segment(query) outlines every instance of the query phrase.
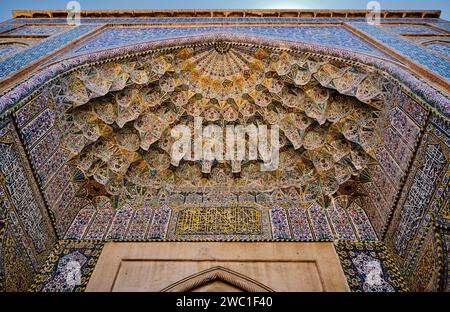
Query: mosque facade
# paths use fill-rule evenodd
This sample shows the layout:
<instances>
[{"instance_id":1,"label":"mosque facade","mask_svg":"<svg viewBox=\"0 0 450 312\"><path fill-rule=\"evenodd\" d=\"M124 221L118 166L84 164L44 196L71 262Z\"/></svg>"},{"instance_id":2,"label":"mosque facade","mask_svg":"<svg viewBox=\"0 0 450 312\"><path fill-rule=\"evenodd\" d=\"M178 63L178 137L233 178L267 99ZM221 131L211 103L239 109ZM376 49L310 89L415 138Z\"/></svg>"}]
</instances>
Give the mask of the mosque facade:
<instances>
[{"instance_id":1,"label":"mosque facade","mask_svg":"<svg viewBox=\"0 0 450 312\"><path fill-rule=\"evenodd\" d=\"M449 189L450 167L450 22L439 18L440 11L380 11L374 20L373 12L362 10L128 10L122 11L81 11L78 20L72 20L68 11L13 11L13 18L0 24L0 287L1 291L103 291L120 290L143 291L237 290L250 291L449 291L450 215ZM193 144L182 145L181 136Z\"/></svg>"}]
</instances>

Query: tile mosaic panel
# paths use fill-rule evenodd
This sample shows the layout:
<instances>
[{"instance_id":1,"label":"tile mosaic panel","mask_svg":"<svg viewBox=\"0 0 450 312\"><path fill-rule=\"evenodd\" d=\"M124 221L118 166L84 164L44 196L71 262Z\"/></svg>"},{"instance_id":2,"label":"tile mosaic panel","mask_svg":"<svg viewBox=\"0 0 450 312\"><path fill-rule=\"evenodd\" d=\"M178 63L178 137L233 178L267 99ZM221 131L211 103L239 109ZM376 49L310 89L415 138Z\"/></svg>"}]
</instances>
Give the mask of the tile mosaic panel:
<instances>
[{"instance_id":1,"label":"tile mosaic panel","mask_svg":"<svg viewBox=\"0 0 450 312\"><path fill-rule=\"evenodd\" d=\"M81 292L85 290L102 250L104 243L100 242L70 241L59 241L35 280L30 290L34 292Z\"/></svg>"},{"instance_id":2,"label":"tile mosaic panel","mask_svg":"<svg viewBox=\"0 0 450 312\"><path fill-rule=\"evenodd\" d=\"M348 284L352 292L402 292L408 290L402 277L398 269L391 260L387 250L382 242L377 242L367 243L342 241L335 244L335 248L341 262L342 267L347 279Z\"/></svg>"},{"instance_id":3,"label":"tile mosaic panel","mask_svg":"<svg viewBox=\"0 0 450 312\"><path fill-rule=\"evenodd\" d=\"M10 143L4 143L4 138L0 144L0 170L11 198L11 202L15 206L18 215L28 236L32 240L35 250L39 253L43 253L52 241L52 236L50 231L46 209L42 202L30 168L25 164L26 160L24 152L18 145L20 144L14 130L10 130L9 139Z\"/></svg>"},{"instance_id":4,"label":"tile mosaic panel","mask_svg":"<svg viewBox=\"0 0 450 312\"><path fill-rule=\"evenodd\" d=\"M46 185L48 183L55 173L57 173L62 166L66 161L69 155L69 153L70 152L59 149L48 159L48 161L40 167L37 171L38 179L41 184L42 185Z\"/></svg>"},{"instance_id":5,"label":"tile mosaic panel","mask_svg":"<svg viewBox=\"0 0 450 312\"><path fill-rule=\"evenodd\" d=\"M357 37L347 30L339 26L325 26L321 27L315 26L246 26L244 27L234 26L212 27L178 27L166 28L162 27L156 28L145 27L111 28L105 30L91 40L75 48L68 53L59 58L60 59L68 56L101 50L114 47L133 44L141 42L171 38L219 32L230 32L238 34L243 34L261 36L273 38L316 43L331 46L343 48L384 57L389 57L367 42Z\"/></svg>"},{"instance_id":6,"label":"tile mosaic panel","mask_svg":"<svg viewBox=\"0 0 450 312\"><path fill-rule=\"evenodd\" d=\"M275 207L271 209L270 208L269 212L271 223L272 231L272 235L274 239L290 239L291 237L288 220L287 214L286 210L280 207Z\"/></svg>"},{"instance_id":7,"label":"tile mosaic panel","mask_svg":"<svg viewBox=\"0 0 450 312\"><path fill-rule=\"evenodd\" d=\"M403 110L398 107L394 107L390 112L390 119L392 127L396 130L410 147L413 148L420 132L420 128L411 120Z\"/></svg>"},{"instance_id":8,"label":"tile mosaic panel","mask_svg":"<svg viewBox=\"0 0 450 312\"><path fill-rule=\"evenodd\" d=\"M49 92L46 90L40 94L20 109L15 113L15 117L18 125L21 128L28 122L34 118L38 113L42 111L46 108L48 108L49 96Z\"/></svg>"},{"instance_id":9,"label":"tile mosaic panel","mask_svg":"<svg viewBox=\"0 0 450 312\"><path fill-rule=\"evenodd\" d=\"M42 26L27 25L20 27L6 33L4 34L7 35L16 35L14 36L23 35L53 35L64 32L71 29L73 27L67 26Z\"/></svg>"},{"instance_id":10,"label":"tile mosaic panel","mask_svg":"<svg viewBox=\"0 0 450 312\"><path fill-rule=\"evenodd\" d=\"M349 23L354 27L386 45L396 50L402 54L410 58L434 72L442 76L448 80L450 80L450 60L443 57L439 56L423 47L419 46L400 36L386 31L380 27L366 23L360 23L353 22Z\"/></svg>"},{"instance_id":11,"label":"tile mosaic panel","mask_svg":"<svg viewBox=\"0 0 450 312\"><path fill-rule=\"evenodd\" d=\"M292 235L294 239L299 240L313 240L313 235L310 227L306 209L300 206L293 206L288 208L288 212L292 231Z\"/></svg>"},{"instance_id":12,"label":"tile mosaic panel","mask_svg":"<svg viewBox=\"0 0 450 312\"><path fill-rule=\"evenodd\" d=\"M423 244L428 234L432 229L439 211L443 210L448 200L450 176L449 154L449 135L448 126L436 116L432 115L431 120L422 139L403 190L396 208L386 236L386 243L404 276L410 276L418 264L418 254L424 251Z\"/></svg>"},{"instance_id":13,"label":"tile mosaic panel","mask_svg":"<svg viewBox=\"0 0 450 312\"><path fill-rule=\"evenodd\" d=\"M63 33L54 36L37 44L34 46L22 52L16 54L4 60L0 61L0 79L5 77L44 56L54 51L95 29L97 26L89 25L81 25Z\"/></svg>"},{"instance_id":14,"label":"tile mosaic panel","mask_svg":"<svg viewBox=\"0 0 450 312\"><path fill-rule=\"evenodd\" d=\"M74 197L71 201L66 201L67 205L64 205L64 211L59 214L59 218L56 221L56 227L59 234L60 232L60 237L63 237L65 233L70 226L72 222L75 218L77 214L81 209L90 203L86 200L78 197ZM54 209L62 209L58 207Z\"/></svg>"},{"instance_id":15,"label":"tile mosaic panel","mask_svg":"<svg viewBox=\"0 0 450 312\"><path fill-rule=\"evenodd\" d=\"M383 147L377 149L375 153L376 155L377 160L380 164L384 171L388 176L391 180L396 189L398 189L401 180L404 175L404 173L401 168L400 168L387 150Z\"/></svg>"},{"instance_id":16,"label":"tile mosaic panel","mask_svg":"<svg viewBox=\"0 0 450 312\"><path fill-rule=\"evenodd\" d=\"M316 203L314 203L308 208L308 212L311 222L312 227L315 234L315 240L332 240L334 237L327 217L325 211L325 209L320 206Z\"/></svg>"},{"instance_id":17,"label":"tile mosaic panel","mask_svg":"<svg viewBox=\"0 0 450 312\"><path fill-rule=\"evenodd\" d=\"M364 202L362 205L369 221L377 235L377 237L383 237L383 231L387 220L386 219L388 218L383 218L378 209L375 205L373 201L369 196ZM368 194L368 192L365 193Z\"/></svg>"},{"instance_id":18,"label":"tile mosaic panel","mask_svg":"<svg viewBox=\"0 0 450 312\"><path fill-rule=\"evenodd\" d=\"M435 51L442 54L447 57L450 58L450 42L445 43L443 42L434 42L436 43L432 43L426 44L426 47Z\"/></svg>"},{"instance_id":19,"label":"tile mosaic panel","mask_svg":"<svg viewBox=\"0 0 450 312\"><path fill-rule=\"evenodd\" d=\"M148 227L152 218L153 210L149 207L145 207L136 210L131 220L128 232L125 238L132 240L141 240L145 239Z\"/></svg>"},{"instance_id":20,"label":"tile mosaic panel","mask_svg":"<svg viewBox=\"0 0 450 312\"><path fill-rule=\"evenodd\" d=\"M331 205L327 209L327 214L329 217L330 221L333 225L335 235L336 235L337 239L350 240L356 240L357 238L354 232L351 222L346 213L344 209L337 203Z\"/></svg>"},{"instance_id":21,"label":"tile mosaic panel","mask_svg":"<svg viewBox=\"0 0 450 312\"><path fill-rule=\"evenodd\" d=\"M147 18L143 17L144 18L90 18L82 19L82 24L137 24L160 23L164 24L199 23L263 23L272 23L276 22L289 23L332 23L353 21L354 22L366 22L366 18L353 18L349 19L343 18L322 18L318 19L308 18L297 18L275 17L277 18L265 17L261 18L257 17L235 17L231 18L223 17L204 18L200 17L172 17L168 18L164 17ZM10 21L10 23L19 25L30 23L31 20L33 24L45 23L55 23L66 24L68 20L59 18L33 18L31 19L27 18L23 19L17 18ZM411 23L432 23L440 26L440 27L450 29L450 23L441 19L429 18L419 19L411 18L407 20ZM381 18L380 22L400 23L404 23L406 19L400 18Z\"/></svg>"},{"instance_id":22,"label":"tile mosaic panel","mask_svg":"<svg viewBox=\"0 0 450 312\"><path fill-rule=\"evenodd\" d=\"M445 157L439 145L428 145L425 149L425 156L424 163L416 173L412 184L402 210L399 227L395 235L394 244L396 250L400 255L404 254L409 242L418 228L420 221L425 213L428 204L434 191L434 184L441 172L446 162Z\"/></svg>"},{"instance_id":23,"label":"tile mosaic panel","mask_svg":"<svg viewBox=\"0 0 450 312\"><path fill-rule=\"evenodd\" d=\"M2 24L4 25L0 25L0 33L2 33L8 31L17 27L18 27L18 25L12 24Z\"/></svg>"},{"instance_id":24,"label":"tile mosaic panel","mask_svg":"<svg viewBox=\"0 0 450 312\"><path fill-rule=\"evenodd\" d=\"M400 107L405 112L421 127L424 127L428 114L427 110L420 105L403 92L397 87L395 87L392 92L393 96L393 100L395 105Z\"/></svg>"},{"instance_id":25,"label":"tile mosaic panel","mask_svg":"<svg viewBox=\"0 0 450 312\"><path fill-rule=\"evenodd\" d=\"M14 224L11 219L14 208L7 195L6 189L0 182L0 291L4 292L17 291L26 291L31 284L34 278L38 264L34 257L30 246L21 227Z\"/></svg>"},{"instance_id":26,"label":"tile mosaic panel","mask_svg":"<svg viewBox=\"0 0 450 312\"><path fill-rule=\"evenodd\" d=\"M120 239L124 237L127 231L128 225L133 214L133 209L129 205L125 205L125 206L118 210L115 214L114 218L106 236L106 239Z\"/></svg>"},{"instance_id":27,"label":"tile mosaic panel","mask_svg":"<svg viewBox=\"0 0 450 312\"><path fill-rule=\"evenodd\" d=\"M59 145L61 137L61 132L58 127L54 127L40 140L30 152L31 163L32 162L37 169L46 162L55 151L59 151Z\"/></svg>"},{"instance_id":28,"label":"tile mosaic panel","mask_svg":"<svg viewBox=\"0 0 450 312\"><path fill-rule=\"evenodd\" d=\"M369 168L370 175L372 179L373 183L376 187L376 192L380 193L382 197L381 199L383 204L379 207L386 207L392 205L396 194L398 190L392 183L391 181L385 173L381 165L377 164Z\"/></svg>"},{"instance_id":29,"label":"tile mosaic panel","mask_svg":"<svg viewBox=\"0 0 450 312\"><path fill-rule=\"evenodd\" d=\"M398 133L391 127L385 129L383 135L384 143L386 148L391 154L394 158L396 162L401 168L405 172L408 164L413 153L412 149L403 141Z\"/></svg>"},{"instance_id":30,"label":"tile mosaic panel","mask_svg":"<svg viewBox=\"0 0 450 312\"><path fill-rule=\"evenodd\" d=\"M266 203L259 204L247 202L240 203L222 202L200 202L195 204L155 203L135 208L126 205L121 208L112 208L108 205L101 209L93 209L89 206L80 210L64 236L65 239L74 239L139 240L166 239L181 241L211 240L215 241L242 240L257 240L278 239L308 241L320 240L329 241L342 238L367 241L378 240L375 232L366 214L359 204L353 203L349 208L344 208L338 205L333 209L313 205L309 209L298 204L282 202L277 205ZM260 223L250 223L256 216ZM233 208L238 214L233 213ZM100 225L94 225L97 221ZM235 222L239 223L237 227Z\"/></svg>"},{"instance_id":31,"label":"tile mosaic panel","mask_svg":"<svg viewBox=\"0 0 450 312\"><path fill-rule=\"evenodd\" d=\"M382 221L382 224L385 224L387 222L389 211L390 206L389 204L385 199L382 193L374 183L368 183L362 188L364 189L364 193L368 194L369 198L373 205L373 207L370 207L376 209L377 212ZM378 232L383 229L380 228L376 230L378 231Z\"/></svg>"},{"instance_id":32,"label":"tile mosaic panel","mask_svg":"<svg viewBox=\"0 0 450 312\"><path fill-rule=\"evenodd\" d=\"M53 111L49 109L46 109L41 113L21 130L22 134L27 146L31 146L35 144L48 130L54 126L55 119L55 115Z\"/></svg>"},{"instance_id":33,"label":"tile mosaic panel","mask_svg":"<svg viewBox=\"0 0 450 312\"><path fill-rule=\"evenodd\" d=\"M430 230L423 243L421 250L417 256L416 266L413 272L405 277L406 282L411 290L417 292L441 291L441 281L444 271L444 267L442 249L440 238L434 230Z\"/></svg>"},{"instance_id":34,"label":"tile mosaic panel","mask_svg":"<svg viewBox=\"0 0 450 312\"><path fill-rule=\"evenodd\" d=\"M92 207L88 207L90 208L85 208L80 210L73 222L71 226L65 234L65 239L82 239L83 236L90 223L94 216L96 212L96 210Z\"/></svg>"},{"instance_id":35,"label":"tile mosaic panel","mask_svg":"<svg viewBox=\"0 0 450 312\"><path fill-rule=\"evenodd\" d=\"M87 233L85 236L85 239L92 240L102 240L105 236L111 223L114 216L115 211L108 209L101 209L98 210L94 220L91 224Z\"/></svg>"},{"instance_id":36,"label":"tile mosaic panel","mask_svg":"<svg viewBox=\"0 0 450 312\"><path fill-rule=\"evenodd\" d=\"M60 196L63 191L69 188L75 188L67 181L71 181L74 171L75 170L67 165L63 165L63 166L59 171L55 173L51 183L48 184L44 190L44 195L50 206L53 207L54 204Z\"/></svg>"},{"instance_id":37,"label":"tile mosaic panel","mask_svg":"<svg viewBox=\"0 0 450 312\"><path fill-rule=\"evenodd\" d=\"M425 25L417 25L411 24L413 25L403 24L382 24L381 27L386 30L389 31L394 32L398 34L443 34L444 32L436 29L432 27Z\"/></svg>"},{"instance_id":38,"label":"tile mosaic panel","mask_svg":"<svg viewBox=\"0 0 450 312\"><path fill-rule=\"evenodd\" d=\"M357 235L360 240L365 241L377 241L378 239L376 234L363 208L359 205L353 202L347 210L346 210L355 229Z\"/></svg>"},{"instance_id":39,"label":"tile mosaic panel","mask_svg":"<svg viewBox=\"0 0 450 312\"><path fill-rule=\"evenodd\" d=\"M171 214L171 210L168 206L164 206L155 210L154 215L152 219L147 237L150 239L164 239L166 236L167 231L169 224Z\"/></svg>"},{"instance_id":40,"label":"tile mosaic panel","mask_svg":"<svg viewBox=\"0 0 450 312\"><path fill-rule=\"evenodd\" d=\"M10 120L0 122L0 291L26 291L31 284L39 267L45 260L56 240L45 206L40 196L39 192L17 134Z\"/></svg>"},{"instance_id":41,"label":"tile mosaic panel","mask_svg":"<svg viewBox=\"0 0 450 312\"><path fill-rule=\"evenodd\" d=\"M0 61L16 53L17 53L25 48L23 45L13 44L2 43L1 45L0 43Z\"/></svg>"},{"instance_id":42,"label":"tile mosaic panel","mask_svg":"<svg viewBox=\"0 0 450 312\"><path fill-rule=\"evenodd\" d=\"M442 275L440 283L440 291L450 292L450 232L448 228L446 230L442 230L438 237L441 249L434 252L441 252L443 269L442 270Z\"/></svg>"}]
</instances>

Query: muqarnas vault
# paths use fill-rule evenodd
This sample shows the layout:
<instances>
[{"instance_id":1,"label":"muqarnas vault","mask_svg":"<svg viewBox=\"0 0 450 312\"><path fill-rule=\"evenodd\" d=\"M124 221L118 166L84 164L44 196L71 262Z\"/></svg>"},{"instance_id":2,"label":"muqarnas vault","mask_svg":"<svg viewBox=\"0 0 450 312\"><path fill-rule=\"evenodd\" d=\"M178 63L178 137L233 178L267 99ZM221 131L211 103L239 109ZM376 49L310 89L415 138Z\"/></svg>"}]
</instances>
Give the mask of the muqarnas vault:
<instances>
[{"instance_id":1,"label":"muqarnas vault","mask_svg":"<svg viewBox=\"0 0 450 312\"><path fill-rule=\"evenodd\" d=\"M449 135L450 24L435 11L381 11L380 24L366 23L367 11L200 11L82 12L81 25L68 25L63 11L15 11L14 18L0 25L0 198L0 288L5 291L82 291L86 285L105 241L255 241L333 242L352 291L449 291ZM174 163L170 158L174 126L183 125L194 131L195 118L201 118L202 126L214 125L218 127L256 125L279 126L279 165L275 170L261 171L261 160L182 159ZM82 284L69 288L63 279L64 265L74 260L81 264ZM376 273L378 283L367 283L367 277Z\"/></svg>"}]
</instances>

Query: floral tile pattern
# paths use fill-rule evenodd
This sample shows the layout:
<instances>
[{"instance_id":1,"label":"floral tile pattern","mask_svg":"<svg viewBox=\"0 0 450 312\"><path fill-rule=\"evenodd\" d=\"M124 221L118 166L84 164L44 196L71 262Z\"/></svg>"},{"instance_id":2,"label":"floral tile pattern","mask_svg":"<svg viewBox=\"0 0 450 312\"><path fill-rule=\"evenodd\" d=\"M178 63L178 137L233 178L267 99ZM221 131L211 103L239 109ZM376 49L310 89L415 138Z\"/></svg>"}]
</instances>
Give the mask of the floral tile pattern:
<instances>
[{"instance_id":1,"label":"floral tile pattern","mask_svg":"<svg viewBox=\"0 0 450 312\"><path fill-rule=\"evenodd\" d=\"M7 32L6 35L13 35L17 36L18 35L52 35L64 32L70 29L71 29L71 27L59 26L28 26L26 25Z\"/></svg>"},{"instance_id":2,"label":"floral tile pattern","mask_svg":"<svg viewBox=\"0 0 450 312\"><path fill-rule=\"evenodd\" d=\"M393 32L400 34L443 34L444 32L436 29L429 26L423 25L417 25L411 24L413 25L403 24L382 24L382 27L387 30Z\"/></svg>"},{"instance_id":3,"label":"floral tile pattern","mask_svg":"<svg viewBox=\"0 0 450 312\"><path fill-rule=\"evenodd\" d=\"M229 240L238 238L242 240L266 240L331 241L337 239L349 239L367 241L377 241L377 236L364 210L356 203L345 209L339 205L326 209L314 204L310 208L295 204L280 203L272 206L253 204L246 202L240 204L222 203L214 201L192 204L182 204L178 203L156 204L135 208L126 205L118 209L96 209L90 206L80 210L65 235L65 239L108 240L120 241L125 240L150 240L154 239L189 240L212 240L216 241ZM250 232L242 234L243 229L239 226L235 228L223 228L224 225L215 221L205 219L200 222L193 214L180 231L180 213L190 207L201 208L205 214L208 209L223 209L214 207L255 207L262 215L253 221L258 223L249 225ZM227 221L231 223L238 221L225 212L216 218L231 218ZM198 233L194 233L200 228L210 229ZM216 232L219 226L223 231ZM242 220L238 222L246 222L250 221ZM195 226L196 230L189 230Z\"/></svg>"},{"instance_id":4,"label":"floral tile pattern","mask_svg":"<svg viewBox=\"0 0 450 312\"><path fill-rule=\"evenodd\" d=\"M389 19L393 24L369 25L362 19L321 19L320 22L341 22L345 25L283 25L275 23L305 22L316 23L316 19L249 18L235 19L176 19L181 23L200 23L195 27L171 27L172 18L141 19L88 19L77 27L66 27L64 19L51 19L62 26L49 26L47 19L26 20L41 26L32 26L19 19L0 25L1 36L41 35L50 36L20 51L3 41L0 46L0 80L108 23L113 24L54 59L73 58L47 66L0 97L0 289L22 290L27 288L55 242L50 219L60 238L75 240L59 242L31 288L36 291L83 291L105 241L141 240L214 241L237 240L260 241L265 240L340 241L336 247L352 291L404 291L408 287L413 290L448 290L450 237L447 232L450 219L448 203L450 185L449 156L450 138L448 124L450 105L448 96L395 64L395 59L349 30L348 24L450 81L450 63L446 32L432 27L412 23L429 23L450 30L450 23L436 19ZM320 173L317 178L299 186L291 169L265 184L269 189L260 191L253 175L245 185L251 185L250 190L230 184L226 172L209 168L212 179L197 192L191 180L179 183L179 177L198 177L194 168L183 167L182 175L174 175L162 154L146 154L158 168L140 171L144 165L132 167L135 180L155 179L155 183L168 182L163 186L145 193L141 184L120 185L124 174L102 175L103 163L114 163L97 139L112 128L115 137L114 150L124 150L118 163L139 156L131 152L150 145L147 134L154 135L161 149L168 149L170 141L155 128L144 128L148 124L170 124L177 120L178 107L186 106L187 111L215 121L223 117L232 120L254 116L270 120L273 103L283 103L283 109L290 112L298 101L292 98L294 93L310 100L305 107L305 118L282 119L286 141L306 148L311 168ZM205 98L225 101L232 90L224 90L229 85L251 89L242 104L241 92L234 91L233 100L239 102L236 109L227 102L227 112L212 109L213 100L205 111L178 83L184 79L180 73L199 65L200 70L192 70L192 86L203 73L209 80L217 67L232 78L211 88L195 87ZM307 138L320 134L318 129L342 118L335 126L342 139L323 142ZM348 181L345 163L339 163L339 151L359 170L357 180L365 183L332 184L338 177ZM152 122L139 124L140 114L136 105L155 102L155 94L162 107L155 108ZM343 95L371 106L365 110L329 109L336 103L345 103ZM309 118L321 126L305 130L300 136L298 125ZM333 152L333 175L329 174L324 155L331 148ZM166 47L184 47L177 54L163 56ZM245 79L240 79L237 63L249 67ZM307 178L308 164L295 162ZM167 25L152 27L138 24L150 21ZM368 139L379 135L383 144L375 145ZM94 160L88 149L95 145L98 158ZM202 164L200 177L209 170L207 164ZM258 82L255 90L247 85L253 79ZM269 68L263 75L257 75L259 68ZM182 58L192 61L179 67ZM366 154L357 151L358 146L364 146ZM346 146L343 137L351 141L350 147ZM284 160L291 167L289 154ZM222 26L207 24L222 21ZM137 127L128 130L127 122ZM7 273L15 265L14 275ZM242 175L253 173L242 169ZM80 279L73 274L81 271ZM280 42L285 45L281 54Z\"/></svg>"}]
</instances>

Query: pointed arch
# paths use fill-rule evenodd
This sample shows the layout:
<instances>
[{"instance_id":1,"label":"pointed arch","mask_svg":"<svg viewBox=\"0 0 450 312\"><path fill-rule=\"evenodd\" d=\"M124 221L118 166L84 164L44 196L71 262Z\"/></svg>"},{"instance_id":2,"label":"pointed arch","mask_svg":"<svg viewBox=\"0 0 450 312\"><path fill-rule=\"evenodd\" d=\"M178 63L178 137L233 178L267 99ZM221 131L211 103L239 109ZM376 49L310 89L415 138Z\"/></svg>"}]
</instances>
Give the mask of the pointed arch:
<instances>
[{"instance_id":1,"label":"pointed arch","mask_svg":"<svg viewBox=\"0 0 450 312\"><path fill-rule=\"evenodd\" d=\"M188 292L215 281L221 281L247 292L273 292L274 290L265 285L242 274L221 266L216 266L187 277L170 285L162 290L162 292Z\"/></svg>"}]
</instances>

